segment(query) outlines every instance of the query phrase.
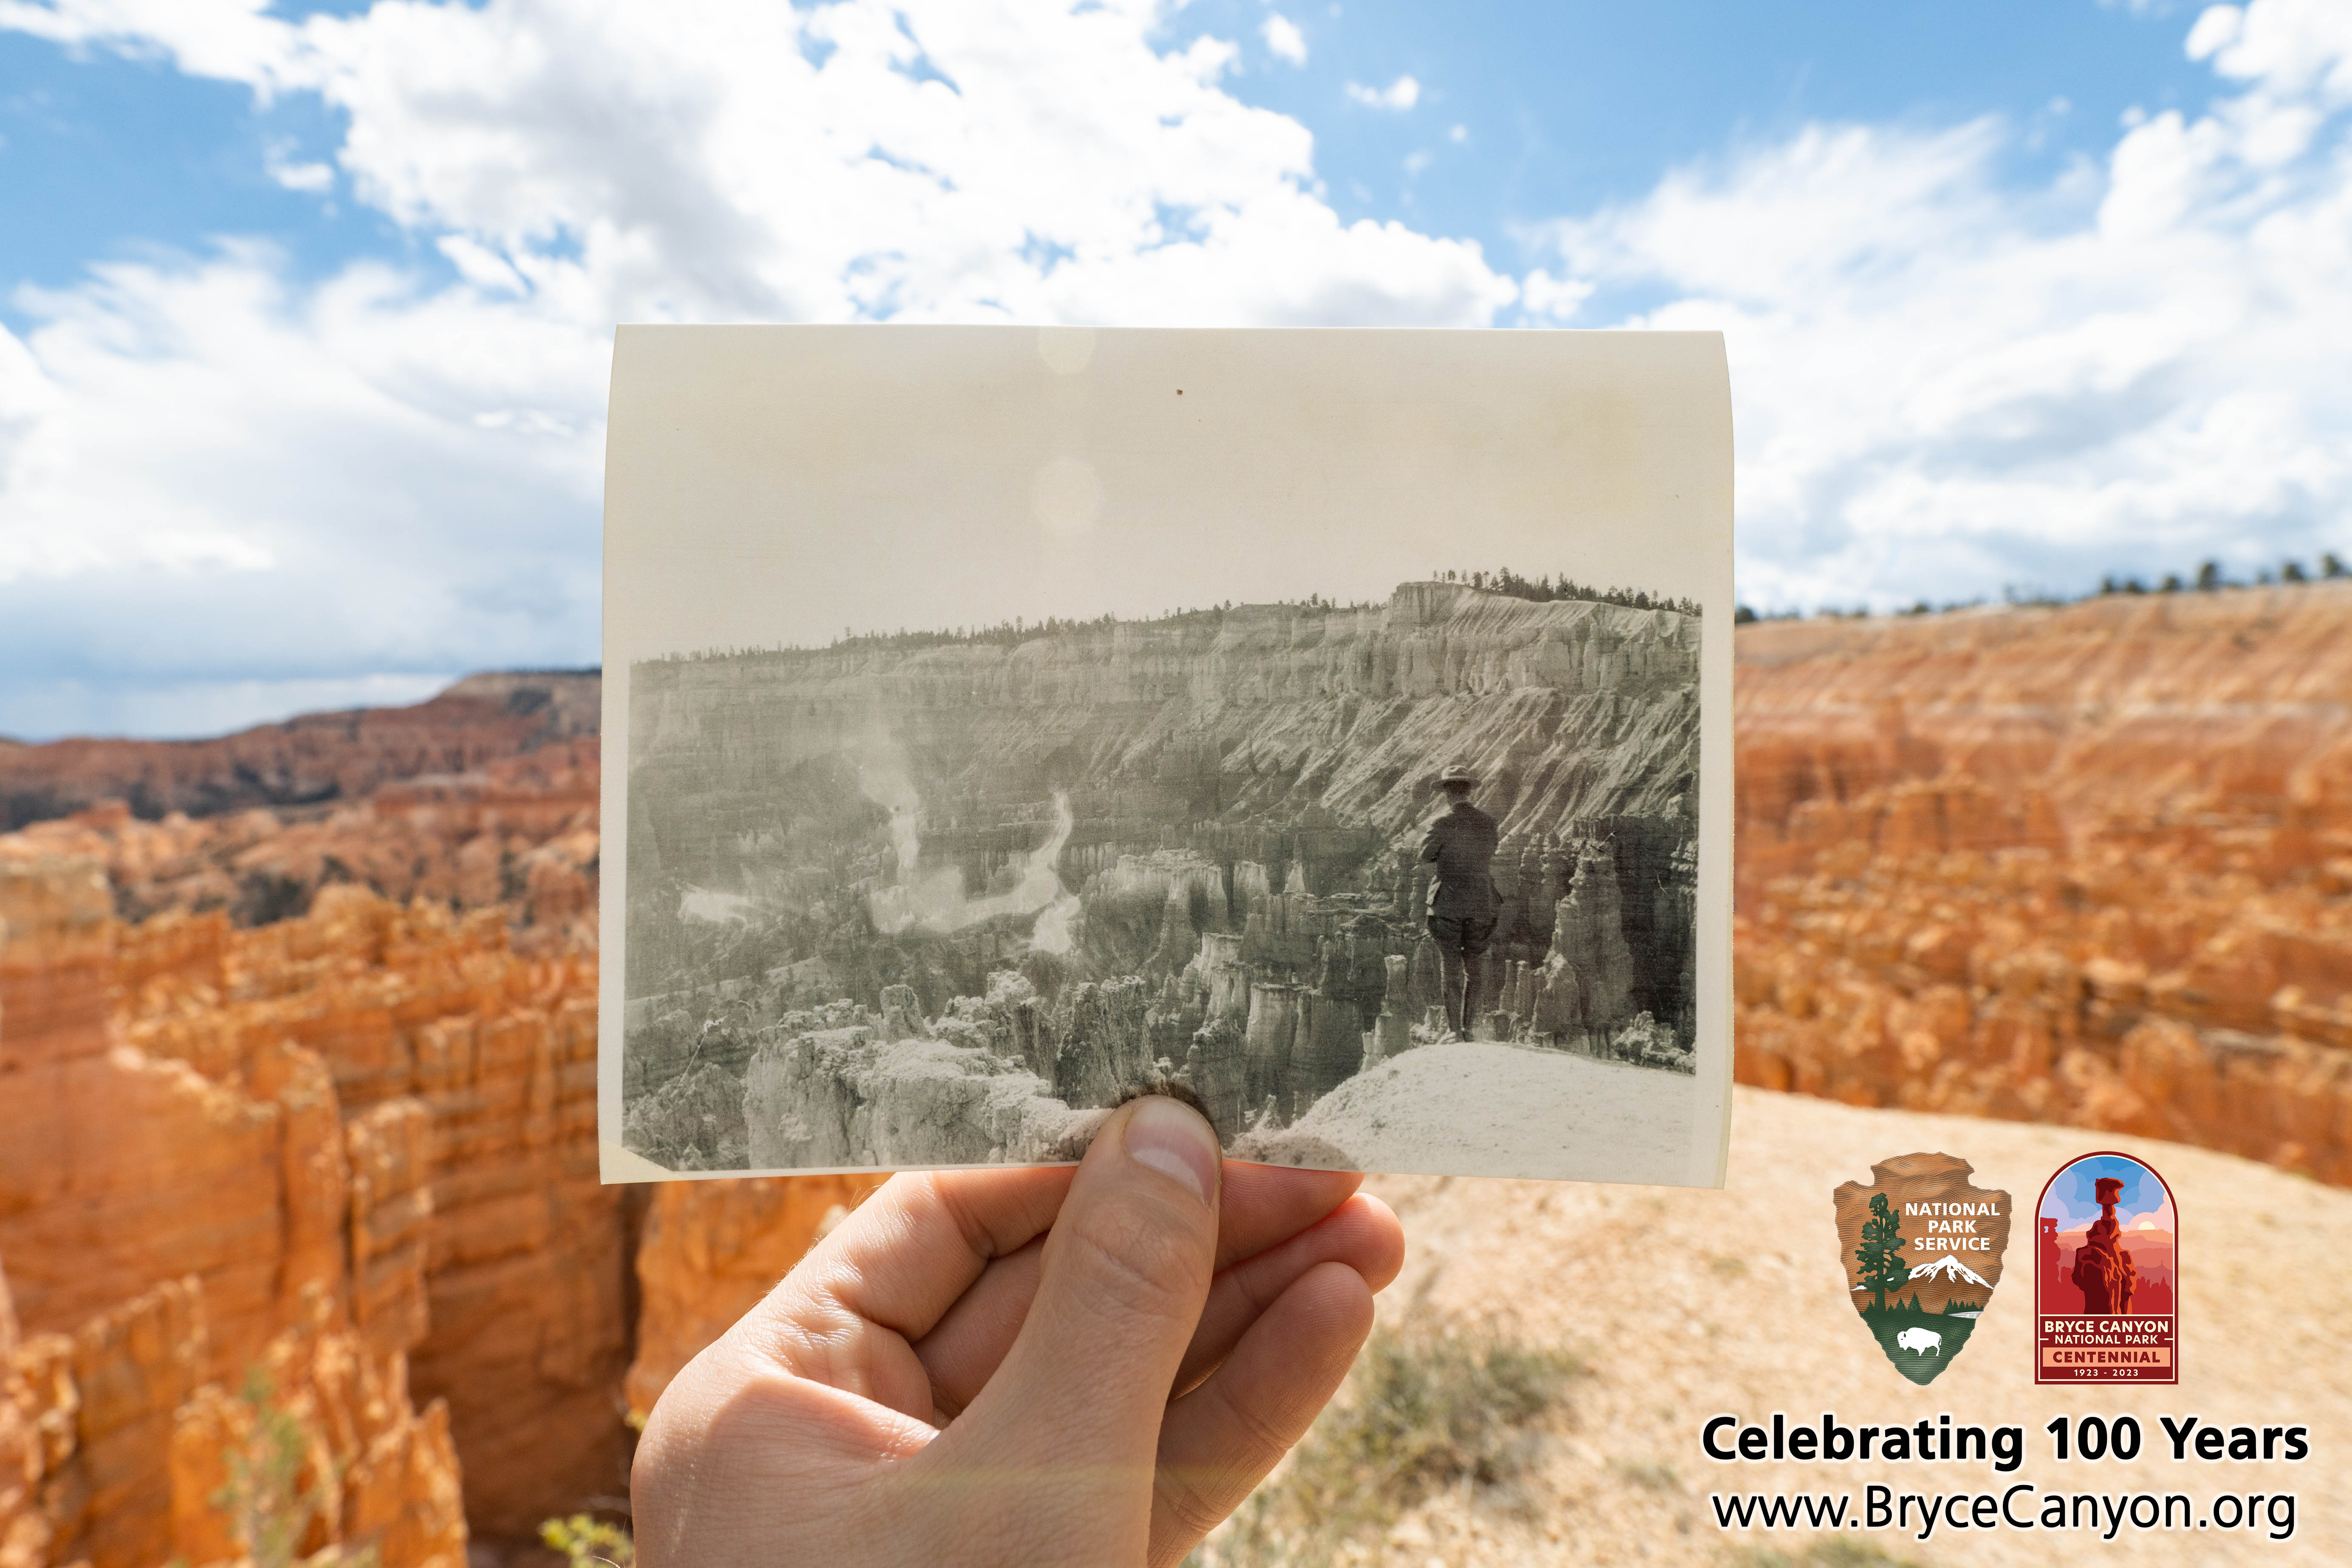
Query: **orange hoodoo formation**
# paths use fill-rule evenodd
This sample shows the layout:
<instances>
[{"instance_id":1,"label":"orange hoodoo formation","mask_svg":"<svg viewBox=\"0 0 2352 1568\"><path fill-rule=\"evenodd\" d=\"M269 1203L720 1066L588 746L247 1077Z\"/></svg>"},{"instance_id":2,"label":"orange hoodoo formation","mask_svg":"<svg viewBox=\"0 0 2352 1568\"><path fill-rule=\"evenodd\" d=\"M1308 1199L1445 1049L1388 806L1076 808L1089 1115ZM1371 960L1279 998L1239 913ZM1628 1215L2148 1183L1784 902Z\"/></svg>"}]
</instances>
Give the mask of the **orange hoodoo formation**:
<instances>
[{"instance_id":1,"label":"orange hoodoo formation","mask_svg":"<svg viewBox=\"0 0 2352 1568\"><path fill-rule=\"evenodd\" d=\"M2205 1144L2349 1184L2352 1181L2352 585L2103 597L2069 606L1748 626L1738 641L1738 1072L1742 1081L1848 1100L2082 1125Z\"/></svg>"},{"instance_id":2,"label":"orange hoodoo formation","mask_svg":"<svg viewBox=\"0 0 2352 1568\"><path fill-rule=\"evenodd\" d=\"M13 1112L0 1168L0 1568L232 1563L237 1467L288 1452L313 1513L303 1550L374 1547L383 1568L464 1568L467 1552L625 1494L628 1419L874 1183L839 1178L600 1187L593 1128L597 750L593 677L493 677L414 709L307 721L185 746L0 747L0 801L37 825L0 837L0 1088ZM1743 1080L1851 1100L2060 1121L2209 1144L2352 1184L2352 585L2319 584L1885 619L1759 624L1738 632L1738 1072ZM1311 717L1319 677L1299 668L1296 699Z\"/></svg>"},{"instance_id":3,"label":"orange hoodoo formation","mask_svg":"<svg viewBox=\"0 0 2352 1568\"><path fill-rule=\"evenodd\" d=\"M346 728L352 755L336 755L315 724L190 747L126 749L148 773L204 779L224 755L299 731L322 777L390 780L320 804L146 820L111 801L0 837L0 1085L14 1110L0 1152L0 1568L223 1566L247 1556L236 1522L257 1474L291 1455L288 1496L310 1500L302 1552L373 1549L380 1568L467 1568L468 1538L527 1539L541 1520L625 1495L629 1400L648 1407L668 1377L793 1261L832 1210L874 1184L840 1179L669 1193L646 1206L598 1184L594 1142L596 737L555 731L461 773L437 770L482 740L482 699L432 703ZM0 792L26 798L9 771L27 752L37 782L89 765L89 746L0 752ZM454 721L465 733L385 761L385 735L417 739ZM502 699L528 716L555 706L522 687Z\"/></svg>"},{"instance_id":4,"label":"orange hoodoo formation","mask_svg":"<svg viewBox=\"0 0 2352 1568\"><path fill-rule=\"evenodd\" d=\"M119 925L101 874L87 861L0 859L0 1076L14 1106L14 1131L0 1149L0 1257L14 1300L11 1375L0 1408L39 1435L16 1497L0 1481L0 1542L21 1539L25 1563L212 1563L237 1557L221 1484L232 1454L253 1443L293 1442L303 1458L299 1491L320 1490L310 1539L375 1547L383 1563L464 1564L458 1448L466 1452L466 1506L499 1520L613 1474L625 1444L609 1397L625 1358L618 1199L596 1184L593 1146L593 960L523 961L508 951L501 915L393 905L359 888L331 888L303 918L237 931L217 912ZM545 1445L539 1434L566 1425L605 1433L603 1446Z\"/></svg>"}]
</instances>

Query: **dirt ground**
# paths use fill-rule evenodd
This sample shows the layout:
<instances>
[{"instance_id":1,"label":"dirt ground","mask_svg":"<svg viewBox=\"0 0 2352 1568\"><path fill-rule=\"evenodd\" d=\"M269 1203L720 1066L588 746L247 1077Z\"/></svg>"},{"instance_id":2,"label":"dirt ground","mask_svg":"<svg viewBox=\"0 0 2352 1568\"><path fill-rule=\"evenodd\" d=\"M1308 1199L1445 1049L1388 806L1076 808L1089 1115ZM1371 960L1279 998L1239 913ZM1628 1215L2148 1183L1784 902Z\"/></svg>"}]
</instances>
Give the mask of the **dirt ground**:
<instances>
[{"instance_id":1,"label":"dirt ground","mask_svg":"<svg viewBox=\"0 0 2352 1568\"><path fill-rule=\"evenodd\" d=\"M2064 1532L2002 1528L1845 1533L1847 1547L1876 1550L1858 1561L1938 1564L2352 1563L2352 1374L2343 1340L2352 1322L2352 1194L2231 1156L2159 1142L2125 1142L2170 1181L2181 1209L2181 1383L2172 1387L2038 1388L2031 1380L2032 1205L2047 1177L2074 1156L2118 1144L2112 1136L2058 1128L1854 1108L1743 1089L1737 1099L1729 1184L1724 1192L1423 1177L1377 1179L1370 1185L1402 1215L1411 1243L1408 1266L1381 1310L1509 1314L1529 1339L1571 1347L1587 1363L1535 1482L1519 1501L1453 1493L1418 1508L1366 1556L1407 1564L1754 1563L1759 1547L1797 1557L1822 1542L1808 1531L1719 1531L1710 1492L1832 1490L1861 1497L1869 1482L1939 1496L2032 1484L2020 1512L2055 1491L2188 1493L2200 1513L2219 1493L2296 1494L2294 1536L2276 1542L2262 1528ZM1843 1180L1869 1181L1873 1162L1923 1150L1971 1161L1978 1186L2008 1190L2020 1219L2001 1283L1970 1342L1934 1384L1916 1388L1887 1364L1849 1301L1833 1226L1832 1191ZM2019 1425L2026 1433L2023 1468L2003 1476L1985 1463L1715 1463L1700 1448L1701 1426L1717 1413L1769 1424L1775 1410L1817 1425L1826 1410L1846 1425L1909 1423L1949 1412L1956 1424ZM2306 1425L2311 1448L2305 1463L2174 1461L2158 1414L2222 1425ZM2146 1436L2137 1462L2056 1463L2046 1425L2059 1414L2137 1416Z\"/></svg>"}]
</instances>

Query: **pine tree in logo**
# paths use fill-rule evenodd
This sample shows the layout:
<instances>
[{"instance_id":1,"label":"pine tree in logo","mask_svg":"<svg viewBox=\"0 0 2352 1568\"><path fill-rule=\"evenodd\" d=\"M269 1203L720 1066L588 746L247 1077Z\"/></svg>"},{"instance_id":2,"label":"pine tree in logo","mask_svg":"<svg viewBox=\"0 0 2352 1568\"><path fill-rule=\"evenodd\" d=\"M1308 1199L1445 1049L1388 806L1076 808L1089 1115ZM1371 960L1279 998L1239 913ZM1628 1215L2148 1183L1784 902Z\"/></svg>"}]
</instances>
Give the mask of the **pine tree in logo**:
<instances>
[{"instance_id":1,"label":"pine tree in logo","mask_svg":"<svg viewBox=\"0 0 2352 1568\"><path fill-rule=\"evenodd\" d=\"M1908 1279L1908 1268L1899 1256L1903 1243L1899 1219L1885 1194L1876 1194L1870 1200L1871 1217L1863 1226L1862 1244L1855 1253L1860 1265L1861 1284L1874 1291L1874 1310L1882 1315L1886 1310L1886 1291L1902 1288Z\"/></svg>"}]
</instances>

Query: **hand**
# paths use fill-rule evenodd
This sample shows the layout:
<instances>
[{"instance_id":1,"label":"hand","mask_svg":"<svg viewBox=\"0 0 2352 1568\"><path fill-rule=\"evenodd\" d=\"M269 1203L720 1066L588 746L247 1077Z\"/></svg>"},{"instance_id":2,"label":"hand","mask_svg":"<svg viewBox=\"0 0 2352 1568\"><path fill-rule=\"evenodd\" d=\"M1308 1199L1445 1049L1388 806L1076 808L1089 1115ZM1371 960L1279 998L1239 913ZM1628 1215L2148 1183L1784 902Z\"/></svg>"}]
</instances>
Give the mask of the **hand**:
<instances>
[{"instance_id":1,"label":"hand","mask_svg":"<svg viewBox=\"0 0 2352 1568\"><path fill-rule=\"evenodd\" d=\"M1207 1121L1176 1100L1149 1096L1112 1114L1078 1167L898 1175L857 1209L750 1313L680 1373L655 1405L631 1476L636 1546L643 1568L744 1568L772 1564L1172 1565L1233 1510L1300 1436L1339 1385L1371 1326L1372 1297L1402 1266L1402 1228L1354 1174L1223 1163Z\"/></svg>"}]
</instances>

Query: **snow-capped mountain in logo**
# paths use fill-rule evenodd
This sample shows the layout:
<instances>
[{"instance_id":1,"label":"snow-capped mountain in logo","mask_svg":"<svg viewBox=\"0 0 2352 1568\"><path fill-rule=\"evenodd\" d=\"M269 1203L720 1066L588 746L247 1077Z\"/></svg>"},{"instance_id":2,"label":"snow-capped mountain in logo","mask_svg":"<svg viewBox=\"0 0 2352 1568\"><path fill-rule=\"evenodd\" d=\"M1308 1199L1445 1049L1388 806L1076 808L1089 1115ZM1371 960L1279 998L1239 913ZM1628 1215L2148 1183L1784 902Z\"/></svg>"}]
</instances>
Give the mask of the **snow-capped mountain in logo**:
<instances>
[{"instance_id":1,"label":"snow-capped mountain in logo","mask_svg":"<svg viewBox=\"0 0 2352 1568\"><path fill-rule=\"evenodd\" d=\"M1956 1255L1948 1253L1912 1267L1907 1279L1939 1278L1953 1283L1966 1282L1990 1289L1990 1283L1959 1261Z\"/></svg>"}]
</instances>

